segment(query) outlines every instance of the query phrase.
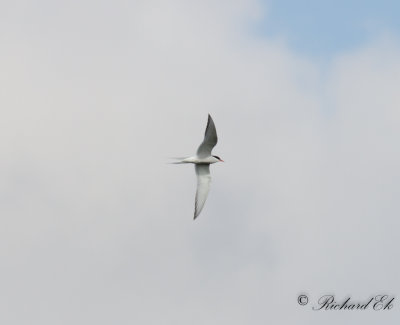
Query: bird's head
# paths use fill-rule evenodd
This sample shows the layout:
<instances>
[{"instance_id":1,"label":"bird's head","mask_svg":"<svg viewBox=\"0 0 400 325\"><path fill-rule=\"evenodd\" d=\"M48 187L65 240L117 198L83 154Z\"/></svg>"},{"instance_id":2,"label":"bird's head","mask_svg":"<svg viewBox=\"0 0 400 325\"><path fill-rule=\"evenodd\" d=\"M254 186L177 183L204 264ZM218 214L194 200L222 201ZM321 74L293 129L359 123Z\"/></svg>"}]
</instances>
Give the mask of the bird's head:
<instances>
[{"instance_id":1,"label":"bird's head","mask_svg":"<svg viewBox=\"0 0 400 325\"><path fill-rule=\"evenodd\" d=\"M212 156L215 158L219 161L222 162L224 162L221 158L217 156Z\"/></svg>"}]
</instances>

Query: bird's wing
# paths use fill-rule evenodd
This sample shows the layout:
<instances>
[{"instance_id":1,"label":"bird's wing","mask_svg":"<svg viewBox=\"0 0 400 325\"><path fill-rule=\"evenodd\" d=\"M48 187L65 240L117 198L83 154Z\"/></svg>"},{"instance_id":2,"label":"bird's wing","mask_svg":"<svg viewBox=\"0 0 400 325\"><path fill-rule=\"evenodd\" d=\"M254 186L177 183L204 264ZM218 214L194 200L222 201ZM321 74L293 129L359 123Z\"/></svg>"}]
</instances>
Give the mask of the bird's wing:
<instances>
[{"instance_id":1,"label":"bird's wing","mask_svg":"<svg viewBox=\"0 0 400 325\"><path fill-rule=\"evenodd\" d=\"M204 139L197 151L197 156L200 158L204 158L210 156L213 148L217 143L218 140L215 125L210 115L208 115L208 120Z\"/></svg>"},{"instance_id":2,"label":"bird's wing","mask_svg":"<svg viewBox=\"0 0 400 325\"><path fill-rule=\"evenodd\" d=\"M197 164L195 165L195 169L197 176L197 188L195 200L195 206L194 219L198 218L197 217L200 213L204 205L207 198L210 186L211 181L211 177L210 173L209 164Z\"/></svg>"}]
</instances>

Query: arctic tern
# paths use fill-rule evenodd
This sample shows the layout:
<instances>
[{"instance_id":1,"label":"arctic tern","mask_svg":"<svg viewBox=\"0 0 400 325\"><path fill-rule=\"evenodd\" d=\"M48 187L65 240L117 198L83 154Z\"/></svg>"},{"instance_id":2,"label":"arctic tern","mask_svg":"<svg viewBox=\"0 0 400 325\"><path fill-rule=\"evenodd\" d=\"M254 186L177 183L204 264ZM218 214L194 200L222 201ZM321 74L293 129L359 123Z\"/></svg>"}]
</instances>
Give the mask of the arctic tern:
<instances>
[{"instance_id":1,"label":"arctic tern","mask_svg":"<svg viewBox=\"0 0 400 325\"><path fill-rule=\"evenodd\" d=\"M209 114L203 142L200 145L195 156L184 158L177 158L181 160L174 163L177 164L191 163L195 164L195 169L197 177L197 186L195 202L194 220L198 217L203 208L207 198L211 181L210 168L210 164L218 162L224 162L221 158L215 155L211 155L212 150L218 142L217 134L214 122Z\"/></svg>"}]
</instances>

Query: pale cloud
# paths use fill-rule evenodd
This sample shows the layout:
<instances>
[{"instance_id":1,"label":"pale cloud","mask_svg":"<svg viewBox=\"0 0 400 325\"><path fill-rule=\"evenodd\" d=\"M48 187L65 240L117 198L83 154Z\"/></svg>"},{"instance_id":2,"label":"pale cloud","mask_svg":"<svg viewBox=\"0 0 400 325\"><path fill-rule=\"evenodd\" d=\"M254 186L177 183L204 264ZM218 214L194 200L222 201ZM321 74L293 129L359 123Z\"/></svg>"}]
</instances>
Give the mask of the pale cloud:
<instances>
[{"instance_id":1,"label":"pale cloud","mask_svg":"<svg viewBox=\"0 0 400 325\"><path fill-rule=\"evenodd\" d=\"M29 4L11 5L2 23L5 48L1 53L2 118L0 122L1 174L1 228L0 249L2 269L0 319L7 324L135 323L150 324L289 324L335 324L347 321L390 324L399 318L398 306L389 312L318 312L297 305L297 295L305 290L314 299L326 293L363 299L375 293L399 293L399 264L394 253L398 243L398 147L400 59L397 39L378 40L353 52L337 56L323 74L319 65L293 53L281 43L251 36L250 25L261 16L257 2L122 2L49 3L42 0L41 6ZM193 154L204 132L208 112L213 116L221 139L214 151L228 162L212 167L213 181L209 199L199 219L192 222L195 185L194 168L166 164L167 157Z\"/></svg>"}]
</instances>

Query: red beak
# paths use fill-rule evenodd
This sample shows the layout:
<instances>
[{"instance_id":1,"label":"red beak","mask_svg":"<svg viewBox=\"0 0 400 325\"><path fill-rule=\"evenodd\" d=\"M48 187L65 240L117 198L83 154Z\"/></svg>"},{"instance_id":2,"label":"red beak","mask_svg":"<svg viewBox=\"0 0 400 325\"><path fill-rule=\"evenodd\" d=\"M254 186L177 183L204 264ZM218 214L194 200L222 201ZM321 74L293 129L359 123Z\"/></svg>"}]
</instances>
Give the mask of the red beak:
<instances>
[{"instance_id":1,"label":"red beak","mask_svg":"<svg viewBox=\"0 0 400 325\"><path fill-rule=\"evenodd\" d=\"M225 162L221 159L220 160L221 162Z\"/></svg>"}]
</instances>

